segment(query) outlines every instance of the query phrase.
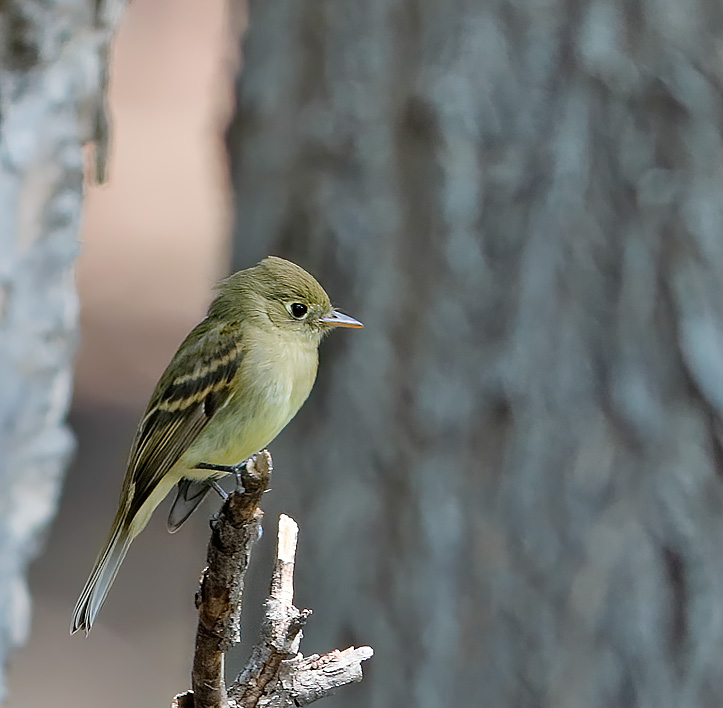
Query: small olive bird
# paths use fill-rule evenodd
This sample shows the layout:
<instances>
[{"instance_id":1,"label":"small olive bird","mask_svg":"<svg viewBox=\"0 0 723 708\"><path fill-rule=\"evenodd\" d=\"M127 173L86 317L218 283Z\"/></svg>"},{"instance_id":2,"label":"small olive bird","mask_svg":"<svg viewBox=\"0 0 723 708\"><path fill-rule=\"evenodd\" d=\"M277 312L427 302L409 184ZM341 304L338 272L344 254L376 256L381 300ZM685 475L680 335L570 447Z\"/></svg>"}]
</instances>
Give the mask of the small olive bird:
<instances>
[{"instance_id":1,"label":"small olive bird","mask_svg":"<svg viewBox=\"0 0 723 708\"><path fill-rule=\"evenodd\" d=\"M107 539L72 614L71 633L82 629L88 634L133 539L143 530L155 508L176 484L179 488L167 522L170 532L177 531L221 475L238 469L238 464L270 443L294 416L309 395L317 374L319 345L323 336L335 327L362 327L361 323L333 308L326 292L308 272L290 262L271 255L254 267L236 273L221 282L207 315L183 341L156 386L132 444L118 509Z\"/></svg>"}]
</instances>

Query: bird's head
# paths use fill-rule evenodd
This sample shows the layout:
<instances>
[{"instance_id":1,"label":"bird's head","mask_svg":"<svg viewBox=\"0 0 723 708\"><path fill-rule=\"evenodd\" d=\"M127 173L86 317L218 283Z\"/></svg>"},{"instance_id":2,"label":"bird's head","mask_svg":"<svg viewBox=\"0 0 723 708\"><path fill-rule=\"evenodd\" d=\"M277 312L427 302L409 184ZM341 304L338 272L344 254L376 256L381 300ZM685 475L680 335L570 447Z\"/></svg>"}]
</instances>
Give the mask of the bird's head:
<instances>
[{"instance_id":1,"label":"bird's head","mask_svg":"<svg viewBox=\"0 0 723 708\"><path fill-rule=\"evenodd\" d=\"M251 317L259 326L277 328L284 332L310 338L317 342L327 333L337 327L361 328L362 323L334 308L328 295L315 278L302 268L291 262L275 256L269 256L254 267L236 273L221 283L220 299L226 301L226 307L239 307L243 317Z\"/></svg>"}]
</instances>

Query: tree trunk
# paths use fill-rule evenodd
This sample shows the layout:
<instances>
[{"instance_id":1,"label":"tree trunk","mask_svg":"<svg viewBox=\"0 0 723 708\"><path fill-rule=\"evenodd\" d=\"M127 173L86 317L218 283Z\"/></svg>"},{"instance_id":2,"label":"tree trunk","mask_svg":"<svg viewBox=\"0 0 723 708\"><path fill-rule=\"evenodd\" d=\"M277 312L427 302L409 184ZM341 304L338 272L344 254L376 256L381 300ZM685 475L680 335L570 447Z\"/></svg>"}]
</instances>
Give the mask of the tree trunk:
<instances>
[{"instance_id":1,"label":"tree trunk","mask_svg":"<svg viewBox=\"0 0 723 708\"><path fill-rule=\"evenodd\" d=\"M313 397L273 450L276 459L273 501L298 519L306 534L298 595L324 611L324 622L310 626L310 644L370 643L376 650L367 679L343 706L647 707L718 706L723 700L723 428L723 72L720 64L723 6L714 0L494 2L410 0L252 0L236 112L228 140L237 205L236 266L247 266L269 252L290 257L317 274L336 302L366 323L363 332L336 334L323 348L320 376ZM335 550L350 534L356 550L339 562Z\"/></svg>"},{"instance_id":2,"label":"tree trunk","mask_svg":"<svg viewBox=\"0 0 723 708\"><path fill-rule=\"evenodd\" d=\"M123 3L116 1L101 6L100 0L2 0L0 8L0 490L0 704L4 694L4 667L10 651L24 641L30 629L30 601L25 576L29 563L38 552L43 534L56 511L63 474L73 449L73 438L65 423L72 387L72 363L78 327L78 307L72 266L77 255L83 179L81 147L85 142L99 138L99 175L104 173L106 135L102 100L108 32Z\"/></svg>"}]
</instances>

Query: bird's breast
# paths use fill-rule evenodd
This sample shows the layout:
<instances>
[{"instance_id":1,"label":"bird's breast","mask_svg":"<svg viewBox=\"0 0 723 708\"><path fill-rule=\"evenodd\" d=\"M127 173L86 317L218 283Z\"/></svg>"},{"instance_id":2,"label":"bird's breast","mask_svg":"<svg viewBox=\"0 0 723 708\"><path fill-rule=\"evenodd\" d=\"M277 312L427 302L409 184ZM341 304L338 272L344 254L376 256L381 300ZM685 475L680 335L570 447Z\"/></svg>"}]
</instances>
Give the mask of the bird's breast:
<instances>
[{"instance_id":1,"label":"bird's breast","mask_svg":"<svg viewBox=\"0 0 723 708\"><path fill-rule=\"evenodd\" d=\"M318 362L317 348L304 342L256 338L256 345L245 352L235 381L233 396L227 405L217 412L194 446L193 457L201 461L227 465L236 464L269 444L295 415L308 397L316 377Z\"/></svg>"},{"instance_id":2,"label":"bird's breast","mask_svg":"<svg viewBox=\"0 0 723 708\"><path fill-rule=\"evenodd\" d=\"M284 424L295 414L308 397L316 377L318 362L317 348L305 339L270 337L268 342L261 338L258 348L248 351L248 366L244 368L244 374L247 378L247 387L253 389L263 408L269 411L274 410Z\"/></svg>"}]
</instances>

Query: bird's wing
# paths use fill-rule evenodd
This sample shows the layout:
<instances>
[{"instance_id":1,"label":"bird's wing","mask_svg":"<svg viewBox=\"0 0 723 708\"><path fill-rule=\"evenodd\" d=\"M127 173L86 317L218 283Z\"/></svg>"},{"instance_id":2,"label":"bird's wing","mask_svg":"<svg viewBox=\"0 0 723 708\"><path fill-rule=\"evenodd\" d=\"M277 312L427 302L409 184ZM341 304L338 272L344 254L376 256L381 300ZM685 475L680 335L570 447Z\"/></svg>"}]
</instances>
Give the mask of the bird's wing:
<instances>
[{"instance_id":1,"label":"bird's wing","mask_svg":"<svg viewBox=\"0 0 723 708\"><path fill-rule=\"evenodd\" d=\"M228 403L233 394L231 384L243 355L242 341L237 328L229 326L207 330L205 321L192 331L157 384L145 415L138 428L130 455L123 496L130 503L129 514L131 519L153 491L162 477L175 465L218 411Z\"/></svg>"}]
</instances>

